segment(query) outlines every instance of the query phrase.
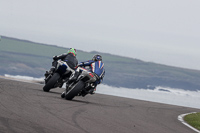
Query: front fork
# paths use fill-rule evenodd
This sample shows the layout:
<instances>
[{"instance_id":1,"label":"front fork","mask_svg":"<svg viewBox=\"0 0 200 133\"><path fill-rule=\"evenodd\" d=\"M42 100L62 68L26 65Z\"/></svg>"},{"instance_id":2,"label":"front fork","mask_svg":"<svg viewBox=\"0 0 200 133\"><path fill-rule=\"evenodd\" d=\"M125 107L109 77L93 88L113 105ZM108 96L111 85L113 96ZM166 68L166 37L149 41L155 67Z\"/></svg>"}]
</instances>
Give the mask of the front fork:
<instances>
[{"instance_id":1,"label":"front fork","mask_svg":"<svg viewBox=\"0 0 200 133\"><path fill-rule=\"evenodd\" d=\"M52 76L52 74L47 74L49 75L45 75L45 80L44 78L45 81L45 85L47 83Z\"/></svg>"}]
</instances>

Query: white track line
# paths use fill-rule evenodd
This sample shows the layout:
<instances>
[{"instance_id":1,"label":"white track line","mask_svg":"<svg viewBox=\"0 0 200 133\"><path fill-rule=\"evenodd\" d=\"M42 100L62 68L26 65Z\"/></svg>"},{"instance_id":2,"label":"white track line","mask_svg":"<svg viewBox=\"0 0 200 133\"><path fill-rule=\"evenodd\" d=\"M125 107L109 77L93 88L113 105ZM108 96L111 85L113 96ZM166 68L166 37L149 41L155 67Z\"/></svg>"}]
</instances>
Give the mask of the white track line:
<instances>
[{"instance_id":1,"label":"white track line","mask_svg":"<svg viewBox=\"0 0 200 133\"><path fill-rule=\"evenodd\" d=\"M200 131L195 128L191 126L187 123L185 122L183 118L185 117L183 116L187 116L186 115L195 113L197 112L192 112L190 113L182 114L178 116L178 120L180 121L185 125L193 130L198 133L200 133Z\"/></svg>"}]
</instances>

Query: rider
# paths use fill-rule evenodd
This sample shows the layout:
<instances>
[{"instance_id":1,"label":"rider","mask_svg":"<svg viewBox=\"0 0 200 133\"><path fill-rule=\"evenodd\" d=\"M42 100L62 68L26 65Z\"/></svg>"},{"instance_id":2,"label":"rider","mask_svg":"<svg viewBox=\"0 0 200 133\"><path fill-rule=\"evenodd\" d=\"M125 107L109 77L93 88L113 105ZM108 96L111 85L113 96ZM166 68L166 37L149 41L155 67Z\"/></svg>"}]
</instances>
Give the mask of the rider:
<instances>
[{"instance_id":1,"label":"rider","mask_svg":"<svg viewBox=\"0 0 200 133\"><path fill-rule=\"evenodd\" d=\"M65 53L58 56L54 56L53 59L54 61L52 63L52 67L49 71L49 72L47 71L45 75L45 76L49 74L54 72L57 65L57 60L62 59L60 60L65 61L70 68L69 68L73 73L76 69L77 64L78 66L78 61L76 57L77 54L76 49L72 48L71 47L68 51L68 53Z\"/></svg>"},{"instance_id":2,"label":"rider","mask_svg":"<svg viewBox=\"0 0 200 133\"><path fill-rule=\"evenodd\" d=\"M97 81L95 83L94 87L91 89L90 89L88 93L93 94L94 94L95 89L96 91L96 86L101 83L103 79L105 74L104 63L102 61L102 56L98 54L97 54L93 56L92 60L87 61L83 62L82 62L77 66L84 67L89 71L94 73L99 77ZM78 67L75 72L74 76L69 80L72 81L78 78L78 77L80 73L79 67ZM65 92L63 92L61 96L62 97L64 97Z\"/></svg>"}]
</instances>

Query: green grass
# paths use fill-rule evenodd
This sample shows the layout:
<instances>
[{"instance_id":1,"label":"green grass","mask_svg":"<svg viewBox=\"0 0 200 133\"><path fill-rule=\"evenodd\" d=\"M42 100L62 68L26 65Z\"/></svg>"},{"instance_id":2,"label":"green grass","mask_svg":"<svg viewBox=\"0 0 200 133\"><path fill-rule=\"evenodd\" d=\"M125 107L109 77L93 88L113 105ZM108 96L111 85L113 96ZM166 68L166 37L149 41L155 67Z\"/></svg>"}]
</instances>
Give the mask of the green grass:
<instances>
[{"instance_id":1,"label":"green grass","mask_svg":"<svg viewBox=\"0 0 200 133\"><path fill-rule=\"evenodd\" d=\"M187 115L184 117L184 119L185 121L192 126L197 129L200 130L200 113L195 113Z\"/></svg>"}]
</instances>

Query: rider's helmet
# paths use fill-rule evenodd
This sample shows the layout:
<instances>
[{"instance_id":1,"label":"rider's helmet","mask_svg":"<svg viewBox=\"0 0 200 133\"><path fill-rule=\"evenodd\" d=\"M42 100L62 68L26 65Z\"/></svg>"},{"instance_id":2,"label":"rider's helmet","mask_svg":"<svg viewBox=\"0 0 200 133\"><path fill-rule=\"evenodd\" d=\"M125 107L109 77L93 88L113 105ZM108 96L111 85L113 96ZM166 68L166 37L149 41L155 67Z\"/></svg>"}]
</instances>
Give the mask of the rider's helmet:
<instances>
[{"instance_id":1,"label":"rider's helmet","mask_svg":"<svg viewBox=\"0 0 200 133\"><path fill-rule=\"evenodd\" d=\"M76 49L72 48L70 48L68 52L68 53L72 53L75 57L77 54Z\"/></svg>"},{"instance_id":2,"label":"rider's helmet","mask_svg":"<svg viewBox=\"0 0 200 133\"><path fill-rule=\"evenodd\" d=\"M93 56L92 60L95 61L102 61L102 56L98 54L97 54Z\"/></svg>"}]
</instances>

